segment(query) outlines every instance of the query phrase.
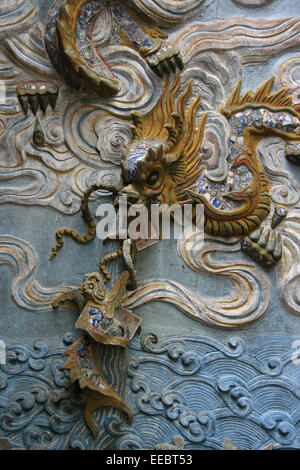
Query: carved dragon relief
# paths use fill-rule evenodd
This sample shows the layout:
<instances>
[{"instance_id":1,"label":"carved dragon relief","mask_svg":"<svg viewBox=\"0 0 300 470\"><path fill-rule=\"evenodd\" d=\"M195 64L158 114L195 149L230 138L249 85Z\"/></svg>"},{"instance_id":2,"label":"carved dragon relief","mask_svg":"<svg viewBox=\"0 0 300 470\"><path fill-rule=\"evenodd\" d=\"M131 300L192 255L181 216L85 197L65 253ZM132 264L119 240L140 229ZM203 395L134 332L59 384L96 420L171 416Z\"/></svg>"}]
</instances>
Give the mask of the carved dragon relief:
<instances>
[{"instance_id":1,"label":"carved dragon relief","mask_svg":"<svg viewBox=\"0 0 300 470\"><path fill-rule=\"evenodd\" d=\"M186 103L192 91L192 82L176 97L180 84L180 76L172 83L167 80L161 100L151 113L144 117L137 113L132 114L134 123L132 140L123 150L122 164L123 168L121 180L117 186L96 185L87 192L82 200L86 202L91 192L100 188L112 190L116 195L128 195L128 200L148 205L151 202L171 205L177 203L183 204L188 201L203 203L205 216L204 226L205 232L213 236L230 237L235 236L242 237L258 229L271 210L270 185L259 159L256 149L261 139L271 135L278 135L286 140L285 152L289 153L291 146L295 149L300 137L300 124L298 106L293 104L288 88L282 88L272 94L271 90L274 82L274 76L262 84L255 93L249 92L240 97L241 80L237 85L220 111L228 120L231 129L229 142L223 142L224 146L228 145L227 176L223 181L213 182L206 174L201 151L205 134L206 113L202 114L197 126L197 114L201 101L200 94L196 97L186 110ZM260 248L265 248L270 238L266 256L259 261L270 263L267 253L274 253L273 264L280 258L281 248L280 235L276 237L264 231L265 245L262 239ZM77 240L78 235L67 229L62 229L56 233L59 239L52 249L52 256L62 244L61 231ZM273 218L272 228L286 215L287 210L280 208L280 217L277 208Z\"/></svg>"},{"instance_id":2,"label":"carved dragon relief","mask_svg":"<svg viewBox=\"0 0 300 470\"><path fill-rule=\"evenodd\" d=\"M123 150L124 181L130 184L122 190L122 194L135 195L139 202L146 203L150 200L165 204L183 203L190 197L192 201L204 204L204 228L206 233L220 237L244 236L253 231L255 232L243 242L242 248L260 263L267 265L275 264L281 256L281 237L268 229L257 231L262 222L271 211L270 185L259 159L256 149L261 139L271 135L278 135L286 141L285 152L286 156L298 152L300 123L299 105L292 105L292 97L288 96L289 88L283 88L271 94L275 76L263 83L254 93L248 91L241 97L241 79L220 111L228 119L231 129L229 142L223 142L224 146L228 145L227 172L227 179L214 183L206 174L201 164L203 156L200 152L204 137L206 114L203 115L196 130L196 115L200 102L200 95L196 98L187 111L182 110L192 85L191 83L178 99L175 106L174 97L180 85L179 79L167 92L168 82L165 87L165 93L162 99L165 104L163 111L160 105L144 119L138 113L133 116L135 123L132 142ZM277 208L273 218L272 229L287 213L287 208Z\"/></svg>"},{"instance_id":3,"label":"carved dragon relief","mask_svg":"<svg viewBox=\"0 0 300 470\"><path fill-rule=\"evenodd\" d=\"M160 76L171 71L175 71L177 67L183 69L183 62L179 50L166 41L168 35L159 28L135 13L125 1L106 0L95 1L87 0L65 0L54 5L52 18L47 27L46 45L50 57L54 65L68 83L74 88L92 89L102 96L107 97L118 93L119 87L117 78L105 60L97 50L92 39L92 32L96 18L100 19L104 17L106 27L111 26L111 30L105 33L109 38L109 45L118 44L130 47L140 54L151 68Z\"/></svg>"},{"instance_id":4,"label":"carved dragon relief","mask_svg":"<svg viewBox=\"0 0 300 470\"><path fill-rule=\"evenodd\" d=\"M227 150L225 179L217 181L210 179L205 167L205 149L207 114L201 111L201 95L192 96L192 80L182 92L180 75L173 80L166 80L161 99L151 112L145 115L133 112L132 140L123 148L121 180L117 185L94 184L83 194L81 209L88 232L82 236L73 230L66 228L56 231L56 242L52 249L51 259L63 243L63 236L67 235L81 243L88 243L96 237L96 227L88 207L90 194L99 189L112 191L116 197L126 194L133 202L169 204L192 202L205 204L205 232L213 236L224 237L243 237L242 248L256 260L265 265L275 264L281 257L281 235L260 224L268 217L271 210L270 185L257 151L261 139L275 134L286 141L285 153L294 157L298 155L300 117L299 106L293 104L288 88L282 88L272 94L273 77L254 91L241 95L241 80L220 110L230 127L230 138L221 143ZM183 67L180 51L166 41L167 35L140 17L125 2L73 0L55 2L52 19L48 26L46 41L48 52L53 64L67 82L78 90L94 90L103 97L110 97L118 92L118 81L109 66L99 54L91 39L91 32L96 16L100 22L103 15L110 18L111 30L110 43L129 46L142 56L150 67L161 77ZM123 256L126 269L114 283L111 291L107 292L100 274L90 273L86 275L80 288L61 295L53 301L54 307L67 300L76 300L81 314L75 325L87 334L67 349L65 368L69 369L72 382L76 380L89 396L85 414L86 421L95 438L98 432L93 416L94 409L109 405L123 410L131 421L132 413L121 397L115 392L101 373L97 343L125 347L135 332L139 321L132 313L121 308L121 301L126 289L136 289L134 265L136 250L133 240L127 239L118 250L101 258L100 269L108 282L111 277L106 264ZM276 206L272 222L272 229L284 218L288 209ZM40 131L37 121L35 133ZM19 101L24 105L24 97ZM41 108L43 103L39 96Z\"/></svg>"},{"instance_id":5,"label":"carved dragon relief","mask_svg":"<svg viewBox=\"0 0 300 470\"><path fill-rule=\"evenodd\" d=\"M120 396L110 386L101 371L101 360L97 343L125 347L134 335L140 323L140 319L129 310L121 307L121 300L124 295L129 274L125 270L118 278L109 293L107 292L100 274L96 272L86 274L80 287L60 295L54 299L52 306L56 309L62 302L73 301L77 303L80 313L74 328L83 330L87 334L81 337L65 350L64 355L69 356L63 368L70 370L71 382L78 381L81 388L86 392L88 400L85 409L85 419L96 440L99 431L93 418L93 412L97 409L107 406L111 406L121 410L126 413L128 421L132 422L132 412Z\"/></svg>"},{"instance_id":6,"label":"carved dragon relief","mask_svg":"<svg viewBox=\"0 0 300 470\"><path fill-rule=\"evenodd\" d=\"M201 119L197 130L195 121L197 108L200 104L200 95L196 98L187 111L183 111L185 102L191 89L192 83L178 99L176 108L174 101L174 96L180 85L179 79L163 97L165 105L163 113L160 106L144 119L138 115L134 115L135 123L133 140L123 151L124 180L130 184L129 190L123 188L122 193L135 194L142 203L149 198L170 205L174 203L183 202L190 198L205 205L205 230L208 234L225 237L245 235L258 227L271 210L270 186L255 149L261 139L271 134L279 135L286 140L286 153L288 153L291 141L299 142L300 116L297 106L293 107L291 97L287 96L289 89L284 87L273 94L270 93L274 80L274 76L267 81L255 93L247 92L240 98L241 80L220 111L229 119L231 131L229 142L222 145L228 144L227 177L224 181L214 184L206 175L201 163L203 156L200 152L205 132L205 113Z\"/></svg>"},{"instance_id":7,"label":"carved dragon relief","mask_svg":"<svg viewBox=\"0 0 300 470\"><path fill-rule=\"evenodd\" d=\"M87 236L82 237L70 229L60 229L56 235L57 241L52 250L51 258L63 244L62 236L67 235L80 242L86 243L95 236L94 225L87 204L90 194L99 188L112 190L116 196L127 195L129 201L142 203L148 206L152 202L171 205L175 203L183 204L189 200L204 203L205 217L204 225L206 233L222 237L247 236L242 243L243 249L259 262L268 265L276 263L281 257L281 238L269 229L259 229L260 225L271 211L270 185L256 151L257 145L262 138L272 134L279 135L286 140L286 153L292 142L298 142L300 125L298 107L293 105L288 88L283 88L272 94L273 77L261 85L255 93L247 92L241 97L241 81L240 80L220 112L228 119L231 130L228 146L227 175L224 181L215 183L206 176L202 163L203 155L202 151L207 113L196 116L202 99L199 94L187 105L192 89L192 82L180 93L181 80L178 74L174 82L167 80L161 102L145 117L133 112L132 141L124 147L122 161L123 168L121 180L116 187L94 185L83 196L83 214L88 226ZM84 330L95 340L105 344L107 336L95 331L95 324L100 325L102 321L96 319L97 315L113 318L115 313L115 304L109 314L111 298L118 292L117 296L120 301L125 291L129 274L125 270L123 283L118 278L108 297L103 283L98 273L87 275L86 284L79 290L87 297L95 288L95 281L99 287L95 290L101 295L87 301L75 326ZM121 398L117 402L113 390L109 398L99 399L98 403L120 407L128 414L128 410ZM108 282L110 278L105 263L121 256L124 252L121 248L114 253L102 259L100 266ZM96 437L96 429L90 414L96 405L95 396L87 408L86 419ZM65 366L71 369L71 375L75 380L80 378L78 360L72 359ZM285 216L284 207L276 207L272 222L272 228ZM128 343L118 338L114 344L124 346ZM78 357L78 349L71 348L72 357ZM87 348L82 345L82 340L79 345L87 355ZM66 300L65 294L58 300ZM90 389L85 380L84 386ZM131 261L131 273L134 268Z\"/></svg>"}]
</instances>

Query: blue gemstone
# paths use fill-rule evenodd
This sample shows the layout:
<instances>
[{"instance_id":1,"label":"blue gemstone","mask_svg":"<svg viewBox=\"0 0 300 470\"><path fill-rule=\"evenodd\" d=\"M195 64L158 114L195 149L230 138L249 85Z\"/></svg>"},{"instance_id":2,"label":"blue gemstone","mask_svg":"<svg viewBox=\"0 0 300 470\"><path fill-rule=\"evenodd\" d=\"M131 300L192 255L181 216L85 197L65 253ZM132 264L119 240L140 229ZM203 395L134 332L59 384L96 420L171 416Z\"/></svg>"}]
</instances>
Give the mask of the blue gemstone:
<instances>
[{"instance_id":1,"label":"blue gemstone","mask_svg":"<svg viewBox=\"0 0 300 470\"><path fill-rule=\"evenodd\" d=\"M99 310L94 307L89 307L89 311L90 315L97 315L95 314L99 313Z\"/></svg>"},{"instance_id":2,"label":"blue gemstone","mask_svg":"<svg viewBox=\"0 0 300 470\"><path fill-rule=\"evenodd\" d=\"M143 43L143 46L147 47L151 47L153 44L153 43L150 39L146 39Z\"/></svg>"},{"instance_id":3,"label":"blue gemstone","mask_svg":"<svg viewBox=\"0 0 300 470\"><path fill-rule=\"evenodd\" d=\"M219 207L221 203L217 198L214 198L212 202L213 206L215 207Z\"/></svg>"}]
</instances>

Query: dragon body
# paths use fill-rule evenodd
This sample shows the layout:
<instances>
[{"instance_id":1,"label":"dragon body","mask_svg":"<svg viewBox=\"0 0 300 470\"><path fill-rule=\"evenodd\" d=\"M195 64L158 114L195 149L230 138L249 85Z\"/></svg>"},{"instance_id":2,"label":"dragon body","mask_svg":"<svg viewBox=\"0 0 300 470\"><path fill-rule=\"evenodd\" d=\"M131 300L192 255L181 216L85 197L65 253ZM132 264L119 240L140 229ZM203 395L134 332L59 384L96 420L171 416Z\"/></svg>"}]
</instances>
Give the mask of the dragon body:
<instances>
[{"instance_id":1,"label":"dragon body","mask_svg":"<svg viewBox=\"0 0 300 470\"><path fill-rule=\"evenodd\" d=\"M299 105L293 105L288 88L282 88L273 93L274 76L266 81L254 92L249 91L241 96L241 79L220 111L227 119L230 129L230 138L222 144L227 147L226 175L223 181L216 181L210 178L202 161L207 113L200 112L201 98L199 94L192 100L192 81L190 81L185 90L180 92L181 82L178 74L173 82L167 78L161 99L152 112L143 117L137 112L132 113L132 140L124 147L122 157L122 176L118 185L93 185L84 194L82 200L82 214L87 226L87 234L83 236L68 228L59 229L56 234L56 242L52 248L51 259L63 243L63 236L67 235L80 243L89 243L96 235L95 225L88 208L88 200L90 195L99 188L111 191L116 195L126 195L129 203L140 203L148 205L152 202L170 206L189 202L204 204L204 231L211 235L223 237L239 236L244 237L258 228L271 211L270 185L257 152L257 147L261 139L274 135L282 137L285 141L285 156L295 155L300 147L300 112ZM124 250L121 246L120 250L103 258L100 263L100 268L108 282L110 276L107 271L106 264L122 255ZM128 270L135 286L134 271L131 266ZM277 245L281 243L278 238Z\"/></svg>"},{"instance_id":2,"label":"dragon body","mask_svg":"<svg viewBox=\"0 0 300 470\"><path fill-rule=\"evenodd\" d=\"M173 84L166 83L162 100L146 118L134 113L133 139L125 148L123 154L124 179L128 184L122 194L137 195L140 202L146 203L151 200L170 206L177 203L183 203L191 198L193 202L203 203L205 216L204 227L206 233L222 237L243 236L259 227L271 210L270 185L257 154L257 145L262 138L272 135L279 135L286 140L286 152L300 137L300 115L297 107L293 107L291 97L287 96L289 89L283 88L272 94L273 77L260 86L255 93L248 92L240 97L241 82L240 80L220 112L227 118L230 125L231 133L229 141L224 143L227 147L227 175L224 181L215 182L209 178L202 163L202 146L205 133L206 114L202 114L197 125L196 118L201 101L199 94L186 109L186 103L192 92L192 83L176 98L180 85L179 75Z\"/></svg>"},{"instance_id":3,"label":"dragon body","mask_svg":"<svg viewBox=\"0 0 300 470\"><path fill-rule=\"evenodd\" d=\"M134 49L159 76L175 71L177 67L183 68L182 58L179 50L167 42L167 34L151 22L136 14L129 6L127 1L113 0L56 0L51 11L49 22L47 26L46 45L49 56L54 66L70 86L78 90L83 89L93 90L101 96L107 97L117 94L120 88L118 79L102 55L102 51L109 45L123 45ZM96 45L93 39L93 31L97 18L106 31L101 37L100 43Z\"/></svg>"}]
</instances>

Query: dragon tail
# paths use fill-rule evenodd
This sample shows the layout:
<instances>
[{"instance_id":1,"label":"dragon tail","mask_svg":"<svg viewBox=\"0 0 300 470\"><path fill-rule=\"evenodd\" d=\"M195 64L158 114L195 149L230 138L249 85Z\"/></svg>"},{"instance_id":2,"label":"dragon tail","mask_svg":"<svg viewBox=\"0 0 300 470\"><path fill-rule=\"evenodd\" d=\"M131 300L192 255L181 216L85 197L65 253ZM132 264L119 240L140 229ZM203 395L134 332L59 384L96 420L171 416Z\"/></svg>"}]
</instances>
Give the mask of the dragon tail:
<instances>
[{"instance_id":1,"label":"dragon tail","mask_svg":"<svg viewBox=\"0 0 300 470\"><path fill-rule=\"evenodd\" d=\"M98 394L90 392L88 401L85 408L84 413L85 422L92 433L95 441L99 434L99 430L93 417L94 412L99 409L105 407L112 407L118 409L122 411L126 414L129 424L132 422L133 416L131 409L127 406L125 402L119 398L118 400L112 397L105 396L101 396Z\"/></svg>"},{"instance_id":2,"label":"dragon tail","mask_svg":"<svg viewBox=\"0 0 300 470\"><path fill-rule=\"evenodd\" d=\"M63 236L68 236L79 243L86 244L90 242L95 238L96 232L96 226L89 209L88 204L88 200L90 196L93 191L99 188L93 185L84 193L81 202L81 210L83 219L87 227L87 231L85 235L81 235L77 232L69 228L61 228L55 233L56 240L55 244L52 246L52 250L50 256L50 261L56 256L58 249L63 246Z\"/></svg>"},{"instance_id":3,"label":"dragon tail","mask_svg":"<svg viewBox=\"0 0 300 470\"><path fill-rule=\"evenodd\" d=\"M111 407L123 411L127 416L128 421L131 423L133 417L131 409L127 406L121 396L116 393L108 383L101 371L98 356L99 344L91 340L86 336L82 336L67 348L64 355L69 357L62 368L69 370L71 382L78 381L80 387L85 393L88 398L84 414L85 420L88 427L96 440L99 432L93 416L95 410L105 407Z\"/></svg>"}]
</instances>

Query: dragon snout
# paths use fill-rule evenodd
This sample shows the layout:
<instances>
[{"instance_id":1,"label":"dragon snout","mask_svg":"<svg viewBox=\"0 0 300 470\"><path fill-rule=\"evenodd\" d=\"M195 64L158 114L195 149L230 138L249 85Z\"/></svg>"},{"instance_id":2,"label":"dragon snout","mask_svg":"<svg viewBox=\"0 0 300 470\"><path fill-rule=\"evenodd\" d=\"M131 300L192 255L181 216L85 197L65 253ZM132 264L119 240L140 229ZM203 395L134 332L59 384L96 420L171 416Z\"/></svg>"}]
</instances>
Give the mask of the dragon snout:
<instances>
[{"instance_id":1,"label":"dragon snout","mask_svg":"<svg viewBox=\"0 0 300 470\"><path fill-rule=\"evenodd\" d=\"M131 203L136 203L140 202L140 195L138 191L136 190L132 184L129 184L121 189L119 193L119 196L123 196L127 197L128 201Z\"/></svg>"}]
</instances>

